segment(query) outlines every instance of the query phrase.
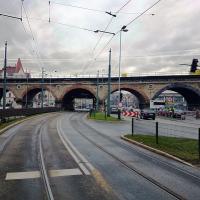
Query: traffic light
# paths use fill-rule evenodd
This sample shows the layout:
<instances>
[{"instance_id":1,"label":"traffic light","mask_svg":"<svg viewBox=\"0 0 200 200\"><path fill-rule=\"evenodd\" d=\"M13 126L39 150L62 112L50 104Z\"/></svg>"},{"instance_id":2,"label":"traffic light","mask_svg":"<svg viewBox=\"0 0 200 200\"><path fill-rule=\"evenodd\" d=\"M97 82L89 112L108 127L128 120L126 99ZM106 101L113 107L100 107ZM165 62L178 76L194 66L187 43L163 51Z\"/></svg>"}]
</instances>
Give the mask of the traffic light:
<instances>
[{"instance_id":1,"label":"traffic light","mask_svg":"<svg viewBox=\"0 0 200 200\"><path fill-rule=\"evenodd\" d=\"M123 95L120 91L120 103L122 101Z\"/></svg>"},{"instance_id":2,"label":"traffic light","mask_svg":"<svg viewBox=\"0 0 200 200\"><path fill-rule=\"evenodd\" d=\"M190 72L195 72L197 69L198 65L197 62L198 64L198 59L193 59L191 66Z\"/></svg>"}]
</instances>

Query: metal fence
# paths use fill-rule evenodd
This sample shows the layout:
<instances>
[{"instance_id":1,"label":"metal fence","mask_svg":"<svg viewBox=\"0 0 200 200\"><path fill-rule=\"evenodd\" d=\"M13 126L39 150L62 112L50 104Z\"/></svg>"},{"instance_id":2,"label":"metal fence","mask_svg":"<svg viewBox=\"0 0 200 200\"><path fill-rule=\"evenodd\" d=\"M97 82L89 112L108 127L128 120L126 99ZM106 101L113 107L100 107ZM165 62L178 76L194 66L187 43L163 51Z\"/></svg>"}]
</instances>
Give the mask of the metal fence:
<instances>
[{"instance_id":1,"label":"metal fence","mask_svg":"<svg viewBox=\"0 0 200 200\"><path fill-rule=\"evenodd\" d=\"M6 118L20 116L28 116L36 114L40 114L44 113L53 112L61 111L61 108L51 107L47 107L45 108L28 108L16 109L12 109L0 110L0 117L1 119Z\"/></svg>"},{"instance_id":2,"label":"metal fence","mask_svg":"<svg viewBox=\"0 0 200 200\"><path fill-rule=\"evenodd\" d=\"M181 137L185 138L198 139L199 130L200 126L199 128L196 124L182 125L177 125L174 121L174 124L172 120L172 123L168 122L169 123L158 122L158 134L161 136ZM132 119L135 121L132 121L132 132L136 133L136 134L155 135L156 135L156 122L154 121L142 120L138 119L140 120Z\"/></svg>"}]
</instances>

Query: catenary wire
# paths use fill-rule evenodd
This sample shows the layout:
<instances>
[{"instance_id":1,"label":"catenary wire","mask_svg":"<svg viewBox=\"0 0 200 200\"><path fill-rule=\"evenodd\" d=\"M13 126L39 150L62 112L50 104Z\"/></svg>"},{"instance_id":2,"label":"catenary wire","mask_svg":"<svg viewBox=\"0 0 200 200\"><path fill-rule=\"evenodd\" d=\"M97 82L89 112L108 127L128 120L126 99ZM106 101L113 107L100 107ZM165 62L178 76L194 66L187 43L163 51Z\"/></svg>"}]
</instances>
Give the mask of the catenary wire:
<instances>
[{"instance_id":1,"label":"catenary wire","mask_svg":"<svg viewBox=\"0 0 200 200\"><path fill-rule=\"evenodd\" d=\"M100 36L100 37L96 43L93 49L93 53L94 52L100 42L103 37L104 33L103 32ZM127 1L121 8L119 8L115 13L115 15L119 13L125 6L129 4L132 0ZM107 31L113 20L114 16L112 16L112 17L108 23L104 30L104 32Z\"/></svg>"},{"instance_id":2,"label":"catenary wire","mask_svg":"<svg viewBox=\"0 0 200 200\"><path fill-rule=\"evenodd\" d=\"M92 11L96 12L105 13L106 11L96 9L90 8L79 6L74 5L70 4L59 3L52 1L50 1L54 4L61 5L63 6L76 8L85 10Z\"/></svg>"},{"instance_id":3,"label":"catenary wire","mask_svg":"<svg viewBox=\"0 0 200 200\"><path fill-rule=\"evenodd\" d=\"M163 0L160 0L156 2L152 5L146 9L140 14L125 25L126 27L133 23L135 21L142 16L151 9L155 6L160 2ZM110 38L110 39L106 44L99 52L95 57L95 61L97 59L106 48L110 43L114 37L115 36L120 33L121 29L118 31L117 31L115 35L112 35L114 36Z\"/></svg>"},{"instance_id":4,"label":"catenary wire","mask_svg":"<svg viewBox=\"0 0 200 200\"><path fill-rule=\"evenodd\" d=\"M108 11L104 10L96 9L87 7L79 6L70 4L60 3L52 1L51 2L51 3L64 6L69 7L80 9L91 11L102 13L106 14L105 13ZM131 15L140 14L137 12L119 12L122 14L127 14ZM148 15L153 15L153 13L152 13Z\"/></svg>"},{"instance_id":5,"label":"catenary wire","mask_svg":"<svg viewBox=\"0 0 200 200\"><path fill-rule=\"evenodd\" d=\"M36 41L31 27L28 16L27 12L23 3L23 0L22 1L22 6L26 17L27 21L31 34L33 40L35 44L35 47L36 51L35 52L40 63L44 66L44 63L42 63L40 58L41 58L38 47L37 41Z\"/></svg>"},{"instance_id":6,"label":"catenary wire","mask_svg":"<svg viewBox=\"0 0 200 200\"><path fill-rule=\"evenodd\" d=\"M11 18L21 20L23 19L19 17L6 14L0 13L0 16Z\"/></svg>"},{"instance_id":7,"label":"catenary wire","mask_svg":"<svg viewBox=\"0 0 200 200\"><path fill-rule=\"evenodd\" d=\"M96 43L92 51L93 52L94 52L100 42L103 37L104 33L102 33ZM115 14L118 14L125 6L129 4L132 0L128 0L125 4L116 11ZM107 31L107 30L111 24L113 20L114 16L112 16L112 17L109 21L107 25L104 30L104 32ZM85 71L87 68L88 67L93 63L96 61L91 62L90 60L85 66L84 66L82 71ZM114 36L115 35L113 35L106 44L105 46L106 47L101 50L103 51L112 40ZM96 60L95 58L94 60Z\"/></svg>"},{"instance_id":8,"label":"catenary wire","mask_svg":"<svg viewBox=\"0 0 200 200\"><path fill-rule=\"evenodd\" d=\"M60 22L52 21L51 19L51 24L56 24L69 27L72 28L83 30L91 32L94 32L94 30L78 26L64 23ZM27 19L31 20L42 21L40 22L50 23L48 21L43 19L30 17ZM26 18L28 17L23 17L23 19Z\"/></svg>"}]
</instances>

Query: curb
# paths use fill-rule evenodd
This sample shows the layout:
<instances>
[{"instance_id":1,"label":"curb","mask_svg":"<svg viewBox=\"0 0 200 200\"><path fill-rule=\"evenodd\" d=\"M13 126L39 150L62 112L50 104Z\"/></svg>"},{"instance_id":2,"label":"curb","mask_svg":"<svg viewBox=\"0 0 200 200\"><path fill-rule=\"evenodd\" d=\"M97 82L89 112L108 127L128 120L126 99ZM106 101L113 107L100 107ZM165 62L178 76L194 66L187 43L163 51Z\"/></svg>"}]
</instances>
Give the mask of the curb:
<instances>
[{"instance_id":1,"label":"curb","mask_svg":"<svg viewBox=\"0 0 200 200\"><path fill-rule=\"evenodd\" d=\"M172 155L157 149L153 148L141 143L134 140L129 139L125 137L123 136L125 135L121 135L120 138L128 142L136 145L148 150L158 154L174 160L184 164L191 167L195 167L195 166L183 160Z\"/></svg>"},{"instance_id":2,"label":"curb","mask_svg":"<svg viewBox=\"0 0 200 200\"><path fill-rule=\"evenodd\" d=\"M101 120L89 118L88 114L87 116L86 114L86 118L89 120L98 122L102 122L105 123L103 122L108 123L122 123L126 120L121 120L117 121L116 119L116 121L112 120L114 121L105 120Z\"/></svg>"}]
</instances>

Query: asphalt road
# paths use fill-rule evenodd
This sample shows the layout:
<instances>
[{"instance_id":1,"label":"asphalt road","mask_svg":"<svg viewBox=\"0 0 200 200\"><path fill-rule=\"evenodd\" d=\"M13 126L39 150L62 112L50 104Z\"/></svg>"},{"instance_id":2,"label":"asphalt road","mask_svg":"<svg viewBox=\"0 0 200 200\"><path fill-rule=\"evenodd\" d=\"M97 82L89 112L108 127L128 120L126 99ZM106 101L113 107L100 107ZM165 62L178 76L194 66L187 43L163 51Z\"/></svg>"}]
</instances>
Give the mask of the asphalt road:
<instances>
[{"instance_id":1,"label":"asphalt road","mask_svg":"<svg viewBox=\"0 0 200 200\"><path fill-rule=\"evenodd\" d=\"M96 200L101 199L103 200L118 199L114 192L104 187L104 180L100 175L97 177L93 176L91 170L85 168L84 163L81 159L77 160L77 156L73 157L65 147L62 142L58 134L57 127L57 118L63 114L57 113L59 114L50 114L27 121L11 129L4 134L0 136L0 143L1 147L0 156L0 199L13 199L26 200L31 199L35 200L46 199L72 199L83 200L81 199ZM42 158L44 162L44 170L41 169L42 163ZM46 170L47 174L47 179L42 173ZM41 153L40 144L42 148L42 153Z\"/></svg>"},{"instance_id":2,"label":"asphalt road","mask_svg":"<svg viewBox=\"0 0 200 200\"><path fill-rule=\"evenodd\" d=\"M95 199L99 200L108 199L148 200L163 199L184 199L199 200L200 194L200 170L163 157L125 142L118 137L122 134L130 132L130 122L126 121L117 123L96 122L86 119L84 113L56 113L43 115L27 121L11 129L4 134L0 136L0 199L63 199L86 200Z\"/></svg>"}]
</instances>

